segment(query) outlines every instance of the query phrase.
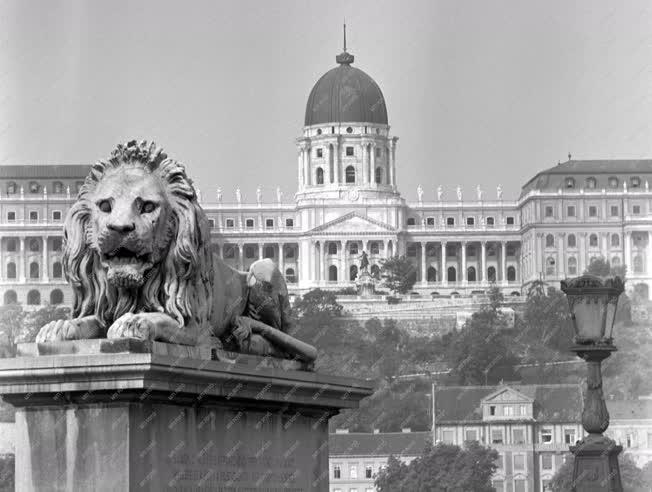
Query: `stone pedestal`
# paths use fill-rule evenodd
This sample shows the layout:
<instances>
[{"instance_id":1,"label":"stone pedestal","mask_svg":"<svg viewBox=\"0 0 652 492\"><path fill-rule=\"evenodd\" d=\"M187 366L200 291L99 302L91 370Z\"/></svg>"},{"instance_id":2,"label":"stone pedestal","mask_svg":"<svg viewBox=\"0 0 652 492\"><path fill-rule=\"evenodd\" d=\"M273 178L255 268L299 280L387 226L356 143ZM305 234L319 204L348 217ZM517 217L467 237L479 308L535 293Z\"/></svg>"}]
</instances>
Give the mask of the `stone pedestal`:
<instances>
[{"instance_id":1,"label":"stone pedestal","mask_svg":"<svg viewBox=\"0 0 652 492\"><path fill-rule=\"evenodd\" d=\"M573 492L623 492L618 462L618 456L622 450L622 446L616 444L613 440L601 435L590 434L584 439L569 448L574 455Z\"/></svg>"},{"instance_id":2,"label":"stone pedestal","mask_svg":"<svg viewBox=\"0 0 652 492\"><path fill-rule=\"evenodd\" d=\"M371 385L355 379L331 376L286 368L291 362L248 356L229 357L209 351L131 340L91 340L53 344L28 344L19 347L20 357L0 360L0 395L16 407L16 491L60 490L65 491L257 491L328 491L328 419L341 409L358 407L359 400L372 393Z\"/></svg>"},{"instance_id":3,"label":"stone pedestal","mask_svg":"<svg viewBox=\"0 0 652 492\"><path fill-rule=\"evenodd\" d=\"M363 269L360 273L358 280L358 295L364 297L368 297L374 295L375 291L375 283L373 279L367 270L368 269Z\"/></svg>"}]
</instances>

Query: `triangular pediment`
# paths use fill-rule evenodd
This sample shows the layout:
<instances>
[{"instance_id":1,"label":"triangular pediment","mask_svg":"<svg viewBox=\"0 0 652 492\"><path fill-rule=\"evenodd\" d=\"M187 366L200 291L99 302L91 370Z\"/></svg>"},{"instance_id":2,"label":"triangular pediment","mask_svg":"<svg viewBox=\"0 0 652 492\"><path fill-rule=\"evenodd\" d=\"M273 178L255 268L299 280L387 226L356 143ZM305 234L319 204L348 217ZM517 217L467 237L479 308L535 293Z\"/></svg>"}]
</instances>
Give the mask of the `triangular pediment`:
<instances>
[{"instance_id":1,"label":"triangular pediment","mask_svg":"<svg viewBox=\"0 0 652 492\"><path fill-rule=\"evenodd\" d=\"M351 233L396 232L395 228L378 220L363 216L355 212L352 212L343 216L316 227L311 231L322 233Z\"/></svg>"},{"instance_id":2,"label":"triangular pediment","mask_svg":"<svg viewBox=\"0 0 652 492\"><path fill-rule=\"evenodd\" d=\"M532 403L533 399L514 389L510 387L506 386L501 388L487 396L482 400L482 403L496 402L509 403Z\"/></svg>"}]
</instances>

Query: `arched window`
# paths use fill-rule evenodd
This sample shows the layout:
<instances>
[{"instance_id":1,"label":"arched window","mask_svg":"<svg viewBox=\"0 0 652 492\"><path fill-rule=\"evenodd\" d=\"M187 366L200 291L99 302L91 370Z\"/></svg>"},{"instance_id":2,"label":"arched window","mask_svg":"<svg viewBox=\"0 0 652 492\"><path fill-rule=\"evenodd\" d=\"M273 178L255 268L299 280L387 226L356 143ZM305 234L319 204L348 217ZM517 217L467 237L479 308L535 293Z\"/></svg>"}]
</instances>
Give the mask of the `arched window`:
<instances>
[{"instance_id":1,"label":"arched window","mask_svg":"<svg viewBox=\"0 0 652 492\"><path fill-rule=\"evenodd\" d=\"M36 262L31 262L29 266L29 275L31 279L38 279L40 275L40 271L39 264Z\"/></svg>"},{"instance_id":2,"label":"arched window","mask_svg":"<svg viewBox=\"0 0 652 492\"><path fill-rule=\"evenodd\" d=\"M337 247L337 243L333 242L329 242L328 245L328 254L331 255L336 255L337 253L338 248Z\"/></svg>"},{"instance_id":3,"label":"arched window","mask_svg":"<svg viewBox=\"0 0 652 492\"><path fill-rule=\"evenodd\" d=\"M552 257L548 257L546 261L546 275L551 275L549 276L555 275L556 271L556 263L554 258Z\"/></svg>"},{"instance_id":4,"label":"arched window","mask_svg":"<svg viewBox=\"0 0 652 492\"><path fill-rule=\"evenodd\" d=\"M472 267L468 267L467 272L467 280L470 282L475 282L476 280L476 271L475 267L471 266Z\"/></svg>"},{"instance_id":5,"label":"arched window","mask_svg":"<svg viewBox=\"0 0 652 492\"><path fill-rule=\"evenodd\" d=\"M611 235L611 246L614 247L619 247L620 245L620 235L615 233Z\"/></svg>"},{"instance_id":6,"label":"arched window","mask_svg":"<svg viewBox=\"0 0 652 492\"><path fill-rule=\"evenodd\" d=\"M634 286L634 293L640 298L645 301L649 300L649 288L647 284L643 283L639 283Z\"/></svg>"},{"instance_id":7,"label":"arched window","mask_svg":"<svg viewBox=\"0 0 652 492\"><path fill-rule=\"evenodd\" d=\"M575 179L571 177L567 177L565 180L565 184L566 188L575 188Z\"/></svg>"},{"instance_id":8,"label":"arched window","mask_svg":"<svg viewBox=\"0 0 652 492\"><path fill-rule=\"evenodd\" d=\"M63 187L63 183L59 181L55 181L53 184L53 191L55 194L59 194L63 193L64 189Z\"/></svg>"},{"instance_id":9,"label":"arched window","mask_svg":"<svg viewBox=\"0 0 652 492\"><path fill-rule=\"evenodd\" d=\"M577 259L574 257L570 257L568 260L568 271L569 275L576 275L577 273Z\"/></svg>"},{"instance_id":10,"label":"arched window","mask_svg":"<svg viewBox=\"0 0 652 492\"><path fill-rule=\"evenodd\" d=\"M591 189L595 189L597 185L597 182L595 178L591 177L590 177L586 179L586 184L587 188Z\"/></svg>"},{"instance_id":11,"label":"arched window","mask_svg":"<svg viewBox=\"0 0 652 492\"><path fill-rule=\"evenodd\" d=\"M320 185L324 184L324 173L323 168L319 167L318 166L316 173L316 181L318 185Z\"/></svg>"},{"instance_id":12,"label":"arched window","mask_svg":"<svg viewBox=\"0 0 652 492\"><path fill-rule=\"evenodd\" d=\"M617 177L610 177L608 181L609 187L613 189L618 188L619 184L619 181Z\"/></svg>"},{"instance_id":13,"label":"arched window","mask_svg":"<svg viewBox=\"0 0 652 492\"><path fill-rule=\"evenodd\" d=\"M370 269L371 276L375 278L376 279L380 279L380 268L377 264L373 264Z\"/></svg>"},{"instance_id":14,"label":"arched window","mask_svg":"<svg viewBox=\"0 0 652 492\"><path fill-rule=\"evenodd\" d=\"M589 238L589 246L592 247L597 247L598 245L598 239L596 234L591 234Z\"/></svg>"},{"instance_id":15,"label":"arched window","mask_svg":"<svg viewBox=\"0 0 652 492\"><path fill-rule=\"evenodd\" d=\"M437 280L437 271L434 267L430 266L427 270L427 282L436 282Z\"/></svg>"},{"instance_id":16,"label":"arched window","mask_svg":"<svg viewBox=\"0 0 652 492\"><path fill-rule=\"evenodd\" d=\"M495 267L491 266L487 269L487 278L489 282L495 282L496 280L496 271Z\"/></svg>"},{"instance_id":17,"label":"arched window","mask_svg":"<svg viewBox=\"0 0 652 492\"><path fill-rule=\"evenodd\" d=\"M546 247L554 247L555 244L554 237L552 234L547 234L546 237Z\"/></svg>"},{"instance_id":18,"label":"arched window","mask_svg":"<svg viewBox=\"0 0 652 492\"><path fill-rule=\"evenodd\" d=\"M381 167L377 167L375 170L375 182L378 184L382 184L383 172Z\"/></svg>"},{"instance_id":19,"label":"arched window","mask_svg":"<svg viewBox=\"0 0 652 492\"><path fill-rule=\"evenodd\" d=\"M379 254L379 243L377 242L371 242L370 247L370 253L375 255Z\"/></svg>"},{"instance_id":20,"label":"arched window","mask_svg":"<svg viewBox=\"0 0 652 492\"><path fill-rule=\"evenodd\" d=\"M349 248L351 256L352 255L358 255L359 253L358 243L356 242L352 242L354 243L351 243Z\"/></svg>"},{"instance_id":21,"label":"arched window","mask_svg":"<svg viewBox=\"0 0 652 492\"><path fill-rule=\"evenodd\" d=\"M7 193L8 194L16 194L17 192L17 187L16 183L12 181L12 182L7 183L7 189L6 187Z\"/></svg>"},{"instance_id":22,"label":"arched window","mask_svg":"<svg viewBox=\"0 0 652 492\"><path fill-rule=\"evenodd\" d=\"M295 269L291 268L287 268L285 272L286 281L289 283L296 283Z\"/></svg>"},{"instance_id":23,"label":"arched window","mask_svg":"<svg viewBox=\"0 0 652 492\"><path fill-rule=\"evenodd\" d=\"M353 166L347 166L345 170L345 177L346 183L355 183L355 170Z\"/></svg>"},{"instance_id":24,"label":"arched window","mask_svg":"<svg viewBox=\"0 0 652 492\"><path fill-rule=\"evenodd\" d=\"M640 255L636 255L633 259L633 269L634 273L642 273L644 272L643 267L643 260L641 256Z\"/></svg>"},{"instance_id":25,"label":"arched window","mask_svg":"<svg viewBox=\"0 0 652 492\"><path fill-rule=\"evenodd\" d=\"M358 267L355 265L351 265L349 271L350 280L353 281L355 281L358 275Z\"/></svg>"},{"instance_id":26,"label":"arched window","mask_svg":"<svg viewBox=\"0 0 652 492\"><path fill-rule=\"evenodd\" d=\"M515 281L516 279L516 270L514 266L509 266L507 269L507 280L510 281Z\"/></svg>"},{"instance_id":27,"label":"arched window","mask_svg":"<svg viewBox=\"0 0 652 492\"><path fill-rule=\"evenodd\" d=\"M336 266L332 264L329 268L328 273L329 277L329 281L336 282L338 279L338 271Z\"/></svg>"},{"instance_id":28,"label":"arched window","mask_svg":"<svg viewBox=\"0 0 652 492\"><path fill-rule=\"evenodd\" d=\"M273 259L275 256L274 246L269 245L264 247L264 258L266 258Z\"/></svg>"},{"instance_id":29,"label":"arched window","mask_svg":"<svg viewBox=\"0 0 652 492\"><path fill-rule=\"evenodd\" d=\"M631 178L630 179L630 184L632 188L636 188L640 187L640 183L641 181L639 177L633 177Z\"/></svg>"},{"instance_id":30,"label":"arched window","mask_svg":"<svg viewBox=\"0 0 652 492\"><path fill-rule=\"evenodd\" d=\"M450 282L456 282L456 271L455 267L452 267L452 266L448 268L447 273L447 280Z\"/></svg>"},{"instance_id":31,"label":"arched window","mask_svg":"<svg viewBox=\"0 0 652 492\"><path fill-rule=\"evenodd\" d=\"M53 278L62 278L62 266L61 262L56 261L53 265L52 271L53 275Z\"/></svg>"},{"instance_id":32,"label":"arched window","mask_svg":"<svg viewBox=\"0 0 652 492\"><path fill-rule=\"evenodd\" d=\"M568 247L576 247L576 236L573 234L569 234L568 239Z\"/></svg>"},{"instance_id":33,"label":"arched window","mask_svg":"<svg viewBox=\"0 0 652 492\"><path fill-rule=\"evenodd\" d=\"M16 264L13 262L9 262L7 265L7 278L10 279L14 279L17 277L16 268Z\"/></svg>"},{"instance_id":34,"label":"arched window","mask_svg":"<svg viewBox=\"0 0 652 492\"><path fill-rule=\"evenodd\" d=\"M28 292L27 299L27 304L30 305L38 305L41 303L40 296L40 292L37 290L32 290Z\"/></svg>"},{"instance_id":35,"label":"arched window","mask_svg":"<svg viewBox=\"0 0 652 492\"><path fill-rule=\"evenodd\" d=\"M63 292L59 289L54 289L50 294L50 304L53 305L62 304L63 302Z\"/></svg>"},{"instance_id":36,"label":"arched window","mask_svg":"<svg viewBox=\"0 0 652 492\"><path fill-rule=\"evenodd\" d=\"M618 267L622 264L621 263L620 257L616 256L614 256L611 261L611 266L614 267Z\"/></svg>"},{"instance_id":37,"label":"arched window","mask_svg":"<svg viewBox=\"0 0 652 492\"><path fill-rule=\"evenodd\" d=\"M17 296L16 292L12 290L9 290L4 293L4 305L16 304L17 302Z\"/></svg>"}]
</instances>

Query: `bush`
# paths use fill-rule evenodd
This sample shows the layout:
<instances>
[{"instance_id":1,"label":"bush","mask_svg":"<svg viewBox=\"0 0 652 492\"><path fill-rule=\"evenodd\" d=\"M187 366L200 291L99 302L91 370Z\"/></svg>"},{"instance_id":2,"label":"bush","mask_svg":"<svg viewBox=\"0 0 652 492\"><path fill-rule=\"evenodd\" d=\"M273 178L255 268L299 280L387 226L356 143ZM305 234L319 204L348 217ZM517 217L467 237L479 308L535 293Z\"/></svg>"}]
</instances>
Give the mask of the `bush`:
<instances>
[{"instance_id":1,"label":"bush","mask_svg":"<svg viewBox=\"0 0 652 492\"><path fill-rule=\"evenodd\" d=\"M13 492L15 489L15 458L13 454L7 454L5 455L0 455L0 492Z\"/></svg>"},{"instance_id":2,"label":"bush","mask_svg":"<svg viewBox=\"0 0 652 492\"><path fill-rule=\"evenodd\" d=\"M398 304L400 303L402 299L400 297L392 296L387 296L386 299L388 304Z\"/></svg>"}]
</instances>

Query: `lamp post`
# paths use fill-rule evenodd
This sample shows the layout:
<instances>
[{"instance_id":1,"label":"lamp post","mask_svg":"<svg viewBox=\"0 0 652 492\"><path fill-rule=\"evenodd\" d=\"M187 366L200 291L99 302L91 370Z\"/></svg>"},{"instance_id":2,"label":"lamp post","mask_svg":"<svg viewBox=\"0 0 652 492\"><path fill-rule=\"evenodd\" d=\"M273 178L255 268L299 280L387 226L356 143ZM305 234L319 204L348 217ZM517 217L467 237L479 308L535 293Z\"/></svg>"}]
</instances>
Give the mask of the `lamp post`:
<instances>
[{"instance_id":1,"label":"lamp post","mask_svg":"<svg viewBox=\"0 0 652 492\"><path fill-rule=\"evenodd\" d=\"M570 349L587 362L587 383L582 414L582 426L589 435L569 448L574 455L573 492L623 492L618 461L618 456L623 448L603 434L609 426L609 417L602 390L601 362L617 350L613 343L612 334L618 299L624 288L623 282L619 277L611 278L602 278L591 275L585 275L561 282L561 289L567 296L575 333L574 344Z\"/></svg>"}]
</instances>

